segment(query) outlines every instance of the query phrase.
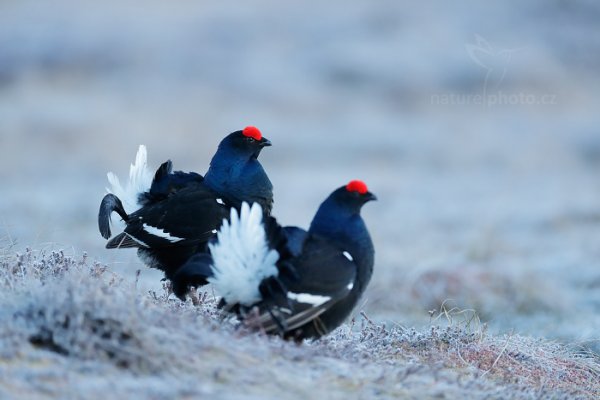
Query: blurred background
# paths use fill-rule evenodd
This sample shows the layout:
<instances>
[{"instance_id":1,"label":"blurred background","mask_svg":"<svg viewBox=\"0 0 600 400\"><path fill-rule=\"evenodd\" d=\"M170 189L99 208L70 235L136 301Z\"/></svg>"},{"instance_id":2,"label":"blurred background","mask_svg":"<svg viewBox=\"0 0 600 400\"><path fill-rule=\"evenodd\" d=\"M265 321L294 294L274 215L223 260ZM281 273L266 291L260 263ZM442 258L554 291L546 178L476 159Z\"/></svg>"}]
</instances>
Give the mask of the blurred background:
<instances>
[{"instance_id":1,"label":"blurred background","mask_svg":"<svg viewBox=\"0 0 600 400\"><path fill-rule=\"evenodd\" d=\"M257 125L274 144L260 158L275 185L275 214L283 224L307 227L318 205L330 191L352 179L364 179L380 199L363 210L377 249L376 271L362 307L374 319L408 326L425 324L445 300L450 308L475 309L492 330L544 336L600 348L600 67L600 4L592 0L566 1L553 0L488 2L329 1L167 2L157 0L100 2L0 0L0 241L11 248L60 249L79 255L83 250L129 280L142 268L142 283L160 288L160 274L145 269L132 250L107 251L97 228L97 209L107 186L106 171L113 171L125 180L139 144L147 145L152 168L171 158L176 168L204 173L220 139L245 125Z\"/></svg>"}]
</instances>

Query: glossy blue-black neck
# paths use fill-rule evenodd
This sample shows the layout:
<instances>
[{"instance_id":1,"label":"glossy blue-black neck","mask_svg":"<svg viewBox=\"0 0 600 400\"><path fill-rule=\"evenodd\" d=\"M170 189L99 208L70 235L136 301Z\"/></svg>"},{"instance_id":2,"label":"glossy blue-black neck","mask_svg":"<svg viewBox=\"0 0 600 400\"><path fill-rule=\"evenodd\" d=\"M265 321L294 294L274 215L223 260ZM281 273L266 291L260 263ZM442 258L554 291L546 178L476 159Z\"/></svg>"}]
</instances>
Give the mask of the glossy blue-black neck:
<instances>
[{"instance_id":1,"label":"glossy blue-black neck","mask_svg":"<svg viewBox=\"0 0 600 400\"><path fill-rule=\"evenodd\" d=\"M237 203L243 201L251 202L255 201L262 203L261 199L272 199L272 185L262 166L257 159L262 147L246 145L238 132L235 132L223 139L211 161L209 169L204 177L206 185L229 200Z\"/></svg>"},{"instance_id":2,"label":"glossy blue-black neck","mask_svg":"<svg viewBox=\"0 0 600 400\"><path fill-rule=\"evenodd\" d=\"M309 232L320 235L338 243L345 250L349 252L363 271L359 271L360 275L370 276L374 261L374 247L368 230L360 214L360 210L366 201L358 195L347 193L345 188L339 188L330 195L320 206L311 224Z\"/></svg>"}]
</instances>

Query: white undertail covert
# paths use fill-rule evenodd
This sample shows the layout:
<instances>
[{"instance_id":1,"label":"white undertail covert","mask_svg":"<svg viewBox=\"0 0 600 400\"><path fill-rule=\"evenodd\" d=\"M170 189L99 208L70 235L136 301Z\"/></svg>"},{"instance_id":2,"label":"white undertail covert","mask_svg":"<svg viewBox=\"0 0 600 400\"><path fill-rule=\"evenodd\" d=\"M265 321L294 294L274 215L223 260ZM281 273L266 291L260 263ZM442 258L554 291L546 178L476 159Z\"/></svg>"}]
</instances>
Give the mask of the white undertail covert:
<instances>
[{"instance_id":1,"label":"white undertail covert","mask_svg":"<svg viewBox=\"0 0 600 400\"><path fill-rule=\"evenodd\" d=\"M238 303L249 306L261 300L261 296L258 289L262 279L279 274L275 263L279 260L279 253L275 250L269 248L264 227L261 207L256 202L251 207L244 201L239 215L235 208L231 209L230 221L224 220L223 224L217 234L218 242L209 245L213 261L213 270L214 276L208 279L214 286L216 291L230 304Z\"/></svg>"},{"instance_id":2,"label":"white undertail covert","mask_svg":"<svg viewBox=\"0 0 600 400\"><path fill-rule=\"evenodd\" d=\"M138 195L149 190L153 179L153 173L147 168L147 151L145 145L140 145L134 163L130 165L129 176L129 180L124 188L114 172L109 172L107 175L110 186L107 191L117 196L122 202L126 212L129 214L139 209Z\"/></svg>"}]
</instances>

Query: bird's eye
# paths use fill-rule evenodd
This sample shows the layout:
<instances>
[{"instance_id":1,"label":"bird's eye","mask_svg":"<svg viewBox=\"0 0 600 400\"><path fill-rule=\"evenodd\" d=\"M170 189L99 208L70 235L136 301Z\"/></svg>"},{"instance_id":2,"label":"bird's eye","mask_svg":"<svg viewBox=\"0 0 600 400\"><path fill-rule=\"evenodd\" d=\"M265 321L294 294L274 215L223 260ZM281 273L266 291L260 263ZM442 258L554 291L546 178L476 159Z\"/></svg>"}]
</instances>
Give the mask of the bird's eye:
<instances>
[{"instance_id":1,"label":"bird's eye","mask_svg":"<svg viewBox=\"0 0 600 400\"><path fill-rule=\"evenodd\" d=\"M250 137L246 137L246 141L250 143L254 142L255 140L254 138Z\"/></svg>"}]
</instances>

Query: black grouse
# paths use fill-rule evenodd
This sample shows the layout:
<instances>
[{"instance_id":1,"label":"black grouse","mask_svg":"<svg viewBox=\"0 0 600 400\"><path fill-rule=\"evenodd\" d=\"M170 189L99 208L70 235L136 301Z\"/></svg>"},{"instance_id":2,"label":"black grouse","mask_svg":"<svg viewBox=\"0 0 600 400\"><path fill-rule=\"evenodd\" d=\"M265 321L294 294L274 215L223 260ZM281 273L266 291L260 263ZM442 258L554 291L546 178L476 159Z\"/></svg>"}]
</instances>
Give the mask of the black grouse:
<instances>
[{"instance_id":1,"label":"black grouse","mask_svg":"<svg viewBox=\"0 0 600 400\"><path fill-rule=\"evenodd\" d=\"M108 241L106 248L138 248L138 255L148 266L162 270L168 280L195 253L205 251L208 240L216 233L224 218L228 217L231 208L239 208L244 201L259 203L265 214L269 214L273 205L272 185L257 158L263 148L272 144L253 126L230 134L222 140L204 177L196 173L172 172L172 163L168 161L157 170L149 186L143 186L149 174L145 171L145 154L137 159L130 172L130 184L124 197L134 198L139 209L128 214L116 193L106 195L101 204L99 215L99 228L104 238L110 237L110 215L114 210L122 217L126 224L125 230ZM112 176L113 187L121 188L118 182Z\"/></svg>"},{"instance_id":2,"label":"black grouse","mask_svg":"<svg viewBox=\"0 0 600 400\"><path fill-rule=\"evenodd\" d=\"M209 244L210 252L192 257L172 279L175 295L183 299L189 287L210 282L222 297L221 307L240 315L249 326L299 341L306 338L319 338L341 325L355 307L371 278L374 261L374 246L360 212L363 205L376 198L362 181L351 181L348 185L338 188L322 203L307 232L297 227L280 227L272 217L263 217L260 206L243 204L240 214L232 208L230 220L224 222L215 239Z\"/></svg>"}]
</instances>

